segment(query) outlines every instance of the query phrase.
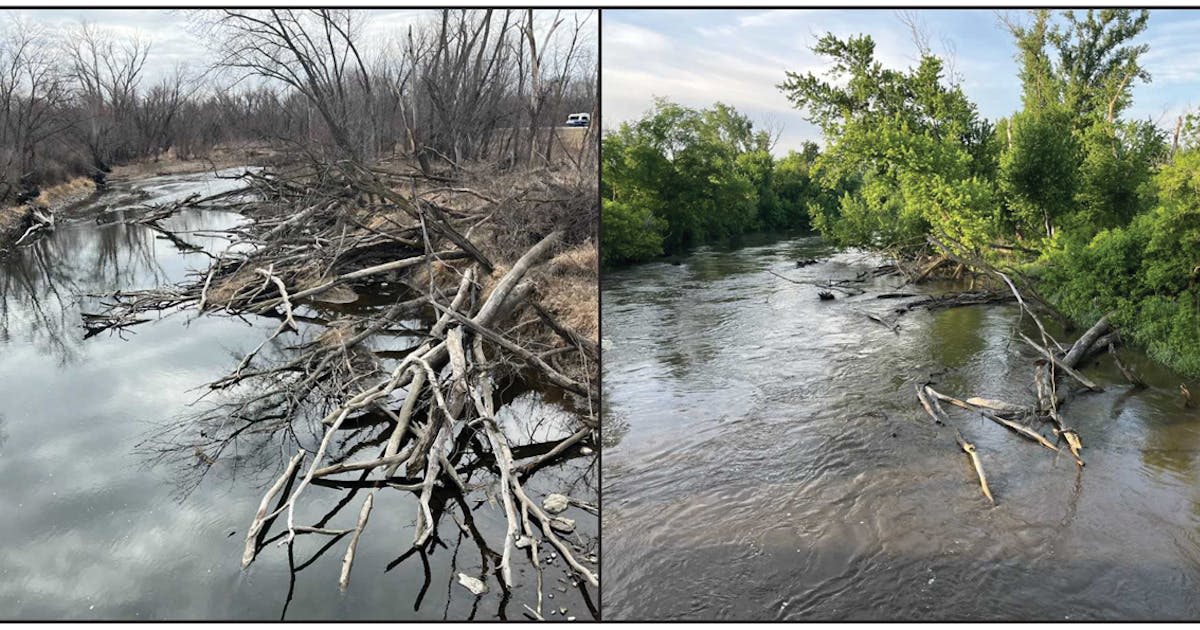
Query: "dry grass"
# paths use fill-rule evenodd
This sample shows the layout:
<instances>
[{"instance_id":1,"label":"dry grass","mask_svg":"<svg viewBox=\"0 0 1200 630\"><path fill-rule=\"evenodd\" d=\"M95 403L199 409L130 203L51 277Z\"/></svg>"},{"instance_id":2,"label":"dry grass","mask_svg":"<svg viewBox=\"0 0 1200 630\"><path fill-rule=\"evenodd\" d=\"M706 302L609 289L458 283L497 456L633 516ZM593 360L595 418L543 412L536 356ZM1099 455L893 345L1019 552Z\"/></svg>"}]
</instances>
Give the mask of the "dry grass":
<instances>
[{"instance_id":1,"label":"dry grass","mask_svg":"<svg viewBox=\"0 0 1200 630\"><path fill-rule=\"evenodd\" d=\"M598 251L594 243L588 242L564 251L553 258L538 279L538 286L543 306L552 313L561 324L594 341L598 339L599 319L598 296Z\"/></svg>"},{"instance_id":2,"label":"dry grass","mask_svg":"<svg viewBox=\"0 0 1200 630\"><path fill-rule=\"evenodd\" d=\"M598 339L598 253L595 236L598 219L595 171L571 168L499 171L492 165L473 165L464 169L463 179L452 185L454 192L432 182L424 185L423 198L468 216L490 215L490 219L473 230L470 238L494 263L493 273L481 280L481 299L486 299L518 258L551 231L562 230L565 236L558 252L530 275L539 302L563 325L592 340ZM442 264L434 269L434 281L440 287L452 287L458 284L459 273ZM416 286L426 286L430 278L421 266L411 278ZM547 328L540 334L550 346L556 344L553 332ZM564 134L583 139L583 129L564 129ZM537 319L525 311L514 315L514 320Z\"/></svg>"},{"instance_id":3,"label":"dry grass","mask_svg":"<svg viewBox=\"0 0 1200 630\"><path fill-rule=\"evenodd\" d=\"M67 182L43 189L37 198L32 201L33 205L49 208L54 211L88 198L96 192L96 183L89 177L77 177Z\"/></svg>"},{"instance_id":4,"label":"dry grass","mask_svg":"<svg viewBox=\"0 0 1200 630\"><path fill-rule=\"evenodd\" d=\"M5 245L10 241L19 238L22 228L25 222L30 209L26 206L10 206L6 207L0 207L0 246Z\"/></svg>"},{"instance_id":5,"label":"dry grass","mask_svg":"<svg viewBox=\"0 0 1200 630\"><path fill-rule=\"evenodd\" d=\"M556 166L566 166L572 164L574 160L578 160L586 142L595 143L600 130L596 127L590 128L580 127L554 127L555 138L551 158L552 163ZM503 127L493 130L488 145L489 154L496 155L506 154L505 149L512 150L511 140L512 128ZM542 127L538 129L536 150L541 151L546 140L547 128Z\"/></svg>"},{"instance_id":6,"label":"dry grass","mask_svg":"<svg viewBox=\"0 0 1200 630\"><path fill-rule=\"evenodd\" d=\"M324 347L335 348L343 345L354 336L358 331L350 321L339 319L331 322L315 340L316 344Z\"/></svg>"},{"instance_id":7,"label":"dry grass","mask_svg":"<svg viewBox=\"0 0 1200 630\"><path fill-rule=\"evenodd\" d=\"M204 159L183 159L178 157L172 149L156 160L146 160L114 167L109 175L110 178L124 180L155 176L196 173L240 166L273 163L281 157L279 151L267 145L253 144L220 145L211 150Z\"/></svg>"},{"instance_id":8,"label":"dry grass","mask_svg":"<svg viewBox=\"0 0 1200 630\"><path fill-rule=\"evenodd\" d=\"M386 231L391 230L398 226L407 227L413 223L412 217L402 210L395 210L390 212L365 212L366 216L362 220L363 224L374 230Z\"/></svg>"},{"instance_id":9,"label":"dry grass","mask_svg":"<svg viewBox=\"0 0 1200 630\"><path fill-rule=\"evenodd\" d=\"M52 212L56 212L87 199L96 192L96 185L89 177L79 177L66 182L43 189L37 197L27 204L0 207L0 247L5 247L20 237L30 224L31 208L36 207L46 208Z\"/></svg>"},{"instance_id":10,"label":"dry grass","mask_svg":"<svg viewBox=\"0 0 1200 630\"><path fill-rule=\"evenodd\" d=\"M212 304L229 304L233 297L252 285L262 284L264 278L250 270L243 269L229 277L218 281L214 280L206 295L207 301Z\"/></svg>"}]
</instances>

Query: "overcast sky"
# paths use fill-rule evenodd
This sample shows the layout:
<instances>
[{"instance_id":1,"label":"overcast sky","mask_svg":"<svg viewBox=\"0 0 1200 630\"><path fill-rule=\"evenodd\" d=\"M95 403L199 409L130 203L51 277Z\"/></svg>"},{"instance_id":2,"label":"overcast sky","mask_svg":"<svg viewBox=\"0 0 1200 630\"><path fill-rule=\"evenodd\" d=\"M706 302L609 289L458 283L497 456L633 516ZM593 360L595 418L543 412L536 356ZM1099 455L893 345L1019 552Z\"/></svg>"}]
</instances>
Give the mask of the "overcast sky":
<instances>
[{"instance_id":1,"label":"overcast sky","mask_svg":"<svg viewBox=\"0 0 1200 630\"><path fill-rule=\"evenodd\" d=\"M151 42L151 50L144 70L147 80L152 81L171 72L178 62L190 66L199 66L209 62L207 48L189 25L189 10L154 9L23 9L0 12L0 21L13 17L20 21L47 27L54 33L66 32L85 21L114 33L124 35L136 35ZM429 17L432 12L425 10L379 10L368 10L369 18L365 20L363 37L369 42L400 31L407 25Z\"/></svg>"},{"instance_id":2,"label":"overcast sky","mask_svg":"<svg viewBox=\"0 0 1200 630\"><path fill-rule=\"evenodd\" d=\"M145 64L143 86L172 73L177 64L182 64L197 73L212 62L209 52L193 26L195 10L149 9L9 9L0 11L0 30L13 24L24 23L47 28L50 34L65 34L84 21L119 35L135 35L151 43L150 53ZM382 49L385 43L405 32L407 26L435 20L438 12L428 9L364 9L362 41L366 43L364 54ZM580 44L594 58L597 39L598 19L594 10L563 10L564 23L556 34L558 44L563 45L575 17L586 22L587 27ZM539 24L547 25L557 13L552 10L539 10L535 14Z\"/></svg>"},{"instance_id":3,"label":"overcast sky","mask_svg":"<svg viewBox=\"0 0 1200 630\"><path fill-rule=\"evenodd\" d=\"M887 67L904 68L914 65L919 57L907 27L894 10L604 10L602 22L602 89L605 127L642 116L658 95L689 106L704 107L721 100L760 121L784 126L776 153L799 147L804 140L820 140L820 130L804 120L777 88L787 69L799 73L824 70L825 65L810 49L822 33L831 32L841 37L861 33L873 36L879 58ZM993 120L1010 114L1020 107L1020 85L1013 41L992 10L960 10L926 9L915 12L924 24L936 54L954 61L954 69L962 77L964 90L985 117ZM1151 46L1142 63L1152 76L1152 84L1136 86L1130 116L1150 119L1163 126L1173 126L1175 115L1200 103L1200 10L1152 10L1148 27L1139 40Z\"/></svg>"}]
</instances>

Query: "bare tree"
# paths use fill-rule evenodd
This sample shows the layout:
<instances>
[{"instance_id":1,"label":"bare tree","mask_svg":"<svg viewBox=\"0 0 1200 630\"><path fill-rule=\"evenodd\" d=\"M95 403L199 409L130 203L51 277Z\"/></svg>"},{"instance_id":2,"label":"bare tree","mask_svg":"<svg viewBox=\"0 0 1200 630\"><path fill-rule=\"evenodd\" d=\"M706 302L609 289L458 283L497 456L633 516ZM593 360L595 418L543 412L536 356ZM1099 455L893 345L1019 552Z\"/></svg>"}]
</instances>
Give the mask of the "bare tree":
<instances>
[{"instance_id":1,"label":"bare tree","mask_svg":"<svg viewBox=\"0 0 1200 630\"><path fill-rule=\"evenodd\" d=\"M183 103L188 96L186 92L186 76L182 66L177 66L172 74L163 78L149 90L136 109L134 114L142 143L141 152L156 159L173 146L177 129L177 119Z\"/></svg>"},{"instance_id":2,"label":"bare tree","mask_svg":"<svg viewBox=\"0 0 1200 630\"><path fill-rule=\"evenodd\" d=\"M150 44L136 36L118 40L110 34L88 23L83 23L68 36L65 51L70 61L70 73L81 114L80 126L84 142L91 154L94 167L101 171L107 171L113 161L130 157L136 152L130 144L131 134L119 134L120 130L134 120L143 68L150 51Z\"/></svg>"},{"instance_id":3,"label":"bare tree","mask_svg":"<svg viewBox=\"0 0 1200 630\"><path fill-rule=\"evenodd\" d=\"M43 30L16 20L0 40L0 167L3 171L0 181L0 200L10 196L17 185L26 188L26 193L35 191L39 149L53 136L65 127L60 115L66 99L66 92L61 74L53 63L54 55Z\"/></svg>"},{"instance_id":4,"label":"bare tree","mask_svg":"<svg viewBox=\"0 0 1200 630\"><path fill-rule=\"evenodd\" d=\"M338 9L281 9L247 10L221 9L215 13L203 12L204 19L210 20L210 31L220 56L219 65L252 76L280 82L304 96L319 114L336 147L347 156L365 160L367 147L371 145L374 117L368 105L373 88L370 76L355 41L361 22L354 11Z\"/></svg>"},{"instance_id":5,"label":"bare tree","mask_svg":"<svg viewBox=\"0 0 1200 630\"><path fill-rule=\"evenodd\" d=\"M201 71L180 67L149 82L145 68L151 53L149 40L82 23L57 36L13 18L0 27L0 201L37 194L37 186L87 174L100 181L113 165L168 154L195 158L227 143L256 142L299 148L316 158L323 151L364 163L396 153L414 160L427 175L446 167L452 175L475 162L505 167L528 164L551 164L556 156L581 166L596 135L588 129L581 145L568 146L556 126L569 111L596 111L596 60L586 35L595 13L506 9L445 9L428 13L428 19L391 34L390 45L363 39L366 12L340 9L203 9L190 12L198 31L218 54L215 65Z\"/></svg>"}]
</instances>

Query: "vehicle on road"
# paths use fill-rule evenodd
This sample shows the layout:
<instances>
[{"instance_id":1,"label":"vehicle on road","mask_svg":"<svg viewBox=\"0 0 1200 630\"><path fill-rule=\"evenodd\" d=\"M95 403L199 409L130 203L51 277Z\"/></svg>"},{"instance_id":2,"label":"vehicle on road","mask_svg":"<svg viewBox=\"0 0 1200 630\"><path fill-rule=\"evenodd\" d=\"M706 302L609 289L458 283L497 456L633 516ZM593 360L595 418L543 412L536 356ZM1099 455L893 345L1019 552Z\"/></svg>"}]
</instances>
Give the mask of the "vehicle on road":
<instances>
[{"instance_id":1,"label":"vehicle on road","mask_svg":"<svg viewBox=\"0 0 1200 630\"><path fill-rule=\"evenodd\" d=\"M565 123L565 126L570 127L586 127L590 126L590 113L575 113L569 115Z\"/></svg>"}]
</instances>

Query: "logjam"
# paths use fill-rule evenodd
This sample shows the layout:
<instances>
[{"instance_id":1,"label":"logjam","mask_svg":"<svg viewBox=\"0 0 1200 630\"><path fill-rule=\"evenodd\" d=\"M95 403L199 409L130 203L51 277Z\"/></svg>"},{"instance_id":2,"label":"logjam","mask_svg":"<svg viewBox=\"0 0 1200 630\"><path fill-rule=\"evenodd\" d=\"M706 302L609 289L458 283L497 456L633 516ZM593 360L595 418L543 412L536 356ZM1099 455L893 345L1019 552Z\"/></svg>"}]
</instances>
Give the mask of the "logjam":
<instances>
[{"instance_id":1,"label":"logjam","mask_svg":"<svg viewBox=\"0 0 1200 630\"><path fill-rule=\"evenodd\" d=\"M1069 383L1060 382L1062 376L1068 376L1088 391L1103 391L1100 386L1077 370L1080 364L1099 353L1106 351L1115 354L1114 343L1118 337L1109 320L1111 315L1102 316L1067 349L1051 336L1009 276L997 270L987 268L1008 287L1012 297L1018 304L1023 315L1028 315L1037 327L1042 339L1041 344L1022 333L1018 333L1019 337L1042 357L1034 363L1034 389L1037 397L1033 405L1027 406L976 396L960 399L939 392L927 385L918 387L918 397L922 406L938 425L948 423L950 419L934 407L940 400L983 416L1022 437L1055 452L1060 452L1060 448L1023 420L1039 419L1053 425L1053 433L1057 440L1065 443L1077 466L1083 467L1082 440L1077 430L1066 424L1061 413L1062 393ZM959 446L977 461L973 446L958 433ZM1116 357L1118 367L1131 383L1139 382ZM990 496L981 468L976 469L985 494Z\"/></svg>"},{"instance_id":2,"label":"logjam","mask_svg":"<svg viewBox=\"0 0 1200 630\"><path fill-rule=\"evenodd\" d=\"M222 397L187 423L173 423L142 446L165 458L183 446L207 451L215 461L239 439L276 435L301 445L262 499L247 531L242 565L247 568L265 548L268 531L277 520L285 525L273 539L289 545L297 535L351 536L343 557L339 586L347 589L356 553L378 490L411 493L418 516L412 546L423 554L433 550L440 518L461 505L464 520L471 517L462 493L481 484L471 476L482 470L495 476L507 523L498 573L505 589L513 585L515 549L524 549L536 573L541 605L541 548L551 546L577 576L595 588L598 575L574 557L585 549L561 537L535 499L526 494L522 479L555 460L597 445L597 343L562 324L540 301L537 279L548 275L542 264L567 245L563 231L544 225L505 268L481 248L472 235L500 229L491 224L515 198L477 200L466 210L441 206L428 195L401 193L416 188L415 178L347 161L294 167L284 173L246 172L244 189L222 195L222 206L246 215L250 222L229 232L233 244L181 285L103 295L103 310L83 316L88 335L151 321L150 315L180 311L276 319L279 324L225 376L210 383L207 393ZM543 456L517 465L511 451L518 436L507 436L495 420L496 382L510 382L519 377L550 383L573 397L581 424ZM302 500L315 488L371 488L352 530L325 526L345 501L314 525L306 524ZM313 306L326 292L382 284L404 289L393 304L372 311L332 314ZM194 197L151 210L139 222L163 233L159 219L212 200ZM304 446L296 427L316 427L319 443ZM403 350L383 349L371 340L413 339ZM377 439L368 440L363 431L381 421L390 424ZM573 189L562 191L564 204L582 197ZM546 190L537 190L538 203L553 203ZM187 243L166 232L163 237L185 248Z\"/></svg>"}]
</instances>

